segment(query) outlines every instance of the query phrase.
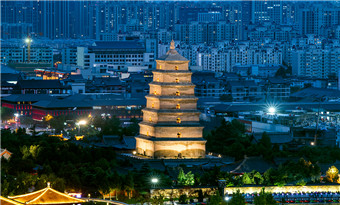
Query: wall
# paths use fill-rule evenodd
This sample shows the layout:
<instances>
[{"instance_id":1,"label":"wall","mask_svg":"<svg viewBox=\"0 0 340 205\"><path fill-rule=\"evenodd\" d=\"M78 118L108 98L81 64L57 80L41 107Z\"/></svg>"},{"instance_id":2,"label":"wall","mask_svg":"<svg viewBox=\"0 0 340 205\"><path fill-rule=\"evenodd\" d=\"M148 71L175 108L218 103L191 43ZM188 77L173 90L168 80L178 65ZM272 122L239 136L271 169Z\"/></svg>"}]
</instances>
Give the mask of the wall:
<instances>
[{"instance_id":1,"label":"wall","mask_svg":"<svg viewBox=\"0 0 340 205\"><path fill-rule=\"evenodd\" d=\"M279 193L283 192L285 193L289 192L293 193L308 192L340 192L340 185L314 185L312 186L283 186L285 187L272 186L260 187L262 186L252 187L229 187L225 188L224 193L227 194L231 194L237 191L238 189L242 193L249 193L249 194L261 192L262 188L265 188L265 191L268 192L275 193Z\"/></svg>"},{"instance_id":2,"label":"wall","mask_svg":"<svg viewBox=\"0 0 340 205\"><path fill-rule=\"evenodd\" d=\"M216 188L181 188L175 189L175 188L173 189L151 189L150 191L152 199L153 197L162 195L163 196L166 198L179 198L181 194L182 195L185 194L188 196L198 197L198 191L202 189L203 195L208 194L206 195L211 195L215 194Z\"/></svg>"}]
</instances>

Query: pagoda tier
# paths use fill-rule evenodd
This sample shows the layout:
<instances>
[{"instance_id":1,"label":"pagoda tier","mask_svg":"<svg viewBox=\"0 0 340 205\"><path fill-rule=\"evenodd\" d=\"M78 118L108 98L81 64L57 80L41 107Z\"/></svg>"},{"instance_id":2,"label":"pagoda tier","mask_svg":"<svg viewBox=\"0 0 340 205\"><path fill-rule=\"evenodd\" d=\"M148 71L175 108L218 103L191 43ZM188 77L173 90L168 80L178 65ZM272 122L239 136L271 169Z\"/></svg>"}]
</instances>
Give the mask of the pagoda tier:
<instances>
[{"instance_id":1,"label":"pagoda tier","mask_svg":"<svg viewBox=\"0 0 340 205\"><path fill-rule=\"evenodd\" d=\"M178 53L175 49L173 41L167 54L156 60L157 66L155 71L153 71L153 80L150 84L150 93L146 97L147 101L147 105L143 112L143 120L140 124L140 134L136 139L136 150L138 154L153 158L203 158L205 155L205 145L206 141L202 138L203 127L200 125L199 120L200 113L197 109L197 99L194 94L195 85L191 81L191 73L188 68L189 61Z\"/></svg>"}]
</instances>

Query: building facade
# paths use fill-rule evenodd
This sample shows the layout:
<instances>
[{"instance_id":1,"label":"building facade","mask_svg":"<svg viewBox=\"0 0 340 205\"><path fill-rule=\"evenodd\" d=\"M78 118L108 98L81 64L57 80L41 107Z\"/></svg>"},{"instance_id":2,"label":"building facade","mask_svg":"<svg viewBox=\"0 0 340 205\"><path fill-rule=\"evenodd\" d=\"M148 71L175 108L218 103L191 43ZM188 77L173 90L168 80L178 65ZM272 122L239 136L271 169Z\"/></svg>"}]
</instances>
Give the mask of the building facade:
<instances>
[{"instance_id":1,"label":"building facade","mask_svg":"<svg viewBox=\"0 0 340 205\"><path fill-rule=\"evenodd\" d=\"M157 61L157 68L153 73L153 80L150 84L150 93L146 97L147 101L147 105L143 112L143 120L140 124L140 134L136 139L136 150L139 155L154 158L205 158L205 145L206 141L202 138L202 132L203 128L199 122L199 117L200 113L197 109L197 99L194 94L194 84L191 83L191 77L192 73L188 70L189 61L178 53L175 49L174 43L172 40L170 48L166 55L160 57Z\"/></svg>"}]
</instances>

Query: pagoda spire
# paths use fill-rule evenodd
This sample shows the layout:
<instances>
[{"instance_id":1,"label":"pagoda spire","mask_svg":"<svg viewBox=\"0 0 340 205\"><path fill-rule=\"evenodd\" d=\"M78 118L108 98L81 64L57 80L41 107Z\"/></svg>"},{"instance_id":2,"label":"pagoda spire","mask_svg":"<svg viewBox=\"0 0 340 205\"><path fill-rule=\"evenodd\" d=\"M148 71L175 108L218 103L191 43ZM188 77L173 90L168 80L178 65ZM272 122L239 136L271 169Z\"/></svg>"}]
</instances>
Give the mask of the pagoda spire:
<instances>
[{"instance_id":1,"label":"pagoda spire","mask_svg":"<svg viewBox=\"0 0 340 205\"><path fill-rule=\"evenodd\" d=\"M173 39L170 44L170 49L173 50L175 49L175 43Z\"/></svg>"}]
</instances>

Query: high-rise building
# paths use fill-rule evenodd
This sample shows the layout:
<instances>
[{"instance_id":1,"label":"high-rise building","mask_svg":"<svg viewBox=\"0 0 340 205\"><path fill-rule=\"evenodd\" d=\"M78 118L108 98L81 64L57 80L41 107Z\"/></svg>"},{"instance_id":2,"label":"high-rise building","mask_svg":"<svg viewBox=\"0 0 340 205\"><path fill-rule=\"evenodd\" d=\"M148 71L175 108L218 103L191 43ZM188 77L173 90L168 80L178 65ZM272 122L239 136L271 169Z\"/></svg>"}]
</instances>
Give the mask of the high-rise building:
<instances>
[{"instance_id":1,"label":"high-rise building","mask_svg":"<svg viewBox=\"0 0 340 205\"><path fill-rule=\"evenodd\" d=\"M267 0L250 0L248 1L242 1L242 20L243 24L248 25L250 22L254 24L266 22L273 22L277 24L281 24L282 22L282 0L269 1Z\"/></svg>"},{"instance_id":2,"label":"high-rise building","mask_svg":"<svg viewBox=\"0 0 340 205\"><path fill-rule=\"evenodd\" d=\"M338 48L323 49L313 48L307 49L300 49L292 52L292 75L303 76L315 77L322 78L328 78L331 74L336 76L339 71L340 57L340 49Z\"/></svg>"},{"instance_id":3,"label":"high-rise building","mask_svg":"<svg viewBox=\"0 0 340 205\"><path fill-rule=\"evenodd\" d=\"M194 93L194 85L191 81L191 77L192 73L188 70L188 65L189 61L178 53L175 49L174 43L172 40L170 48L166 55L160 57L157 61L157 68L153 73L153 80L150 84L150 94L146 97L147 101L147 105L143 112L143 120L140 124L140 134L136 139L136 149L138 154L148 157L155 158L205 158L205 141L202 136L203 126L200 125L199 120L200 113L197 109L197 99Z\"/></svg>"},{"instance_id":4,"label":"high-rise building","mask_svg":"<svg viewBox=\"0 0 340 205\"><path fill-rule=\"evenodd\" d=\"M324 30L332 26L339 25L340 23L340 8L333 8L327 7L323 5L318 4L318 5L311 6L308 8L300 9L299 11L299 15L298 19L297 19L300 31L300 34L304 35L309 34L322 35Z\"/></svg>"}]
</instances>

